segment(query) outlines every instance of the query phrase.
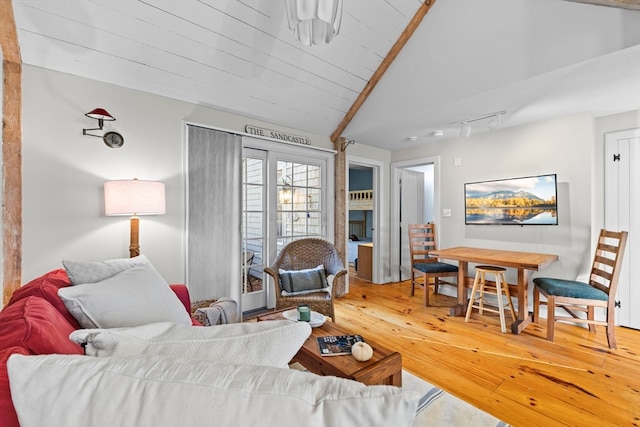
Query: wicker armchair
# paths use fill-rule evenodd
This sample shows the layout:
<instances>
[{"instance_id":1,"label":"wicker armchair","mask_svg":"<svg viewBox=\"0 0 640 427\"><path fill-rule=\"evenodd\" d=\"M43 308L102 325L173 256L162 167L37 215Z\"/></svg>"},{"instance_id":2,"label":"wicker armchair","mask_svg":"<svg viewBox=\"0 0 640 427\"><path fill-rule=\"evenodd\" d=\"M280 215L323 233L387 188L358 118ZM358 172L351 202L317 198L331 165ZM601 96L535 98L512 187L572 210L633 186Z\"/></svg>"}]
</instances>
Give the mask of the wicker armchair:
<instances>
[{"instance_id":1,"label":"wicker armchair","mask_svg":"<svg viewBox=\"0 0 640 427\"><path fill-rule=\"evenodd\" d=\"M342 257L334 245L327 241L316 238L306 238L291 242L283 248L275 261L271 266L264 268L265 272L272 276L274 285L276 304L276 310L300 304L308 304L312 310L330 317L335 323L335 317L333 301L335 293L337 279L347 274ZM283 296L281 292L279 270L302 270L316 267L321 264L325 266L326 275L335 275L334 282L331 292L317 292L303 295L289 296Z\"/></svg>"}]
</instances>

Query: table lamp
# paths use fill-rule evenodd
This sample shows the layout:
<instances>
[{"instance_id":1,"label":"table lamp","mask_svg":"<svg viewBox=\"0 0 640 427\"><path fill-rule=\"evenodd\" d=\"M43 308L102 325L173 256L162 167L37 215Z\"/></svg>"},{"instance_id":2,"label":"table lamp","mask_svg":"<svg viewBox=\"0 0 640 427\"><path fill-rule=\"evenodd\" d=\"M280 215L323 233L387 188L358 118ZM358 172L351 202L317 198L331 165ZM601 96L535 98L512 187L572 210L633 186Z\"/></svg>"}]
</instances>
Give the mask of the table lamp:
<instances>
[{"instance_id":1,"label":"table lamp","mask_svg":"<svg viewBox=\"0 0 640 427\"><path fill-rule=\"evenodd\" d=\"M105 216L131 215L130 224L130 258L140 255L139 236L139 220L138 215L154 215L165 214L166 210L165 197L165 187L164 183L134 179L132 180L121 180L107 181L104 183L105 211Z\"/></svg>"}]
</instances>

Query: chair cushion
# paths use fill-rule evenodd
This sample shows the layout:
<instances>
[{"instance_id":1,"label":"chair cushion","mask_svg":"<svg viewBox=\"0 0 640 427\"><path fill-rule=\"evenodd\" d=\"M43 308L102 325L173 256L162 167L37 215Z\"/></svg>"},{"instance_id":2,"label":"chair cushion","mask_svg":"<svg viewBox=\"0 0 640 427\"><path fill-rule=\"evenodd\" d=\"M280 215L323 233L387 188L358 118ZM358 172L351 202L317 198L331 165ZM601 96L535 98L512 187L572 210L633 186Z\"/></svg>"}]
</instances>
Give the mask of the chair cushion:
<instances>
[{"instance_id":1,"label":"chair cushion","mask_svg":"<svg viewBox=\"0 0 640 427\"><path fill-rule=\"evenodd\" d=\"M586 299L607 301L608 295L604 292L586 283L576 281L552 278L535 278L533 281L536 287L537 287L547 294L557 296Z\"/></svg>"},{"instance_id":2,"label":"chair cushion","mask_svg":"<svg viewBox=\"0 0 640 427\"><path fill-rule=\"evenodd\" d=\"M426 273L452 273L458 271L458 267L454 265L446 263L440 262L427 262L425 263L417 263L413 265L413 268Z\"/></svg>"},{"instance_id":3,"label":"chair cushion","mask_svg":"<svg viewBox=\"0 0 640 427\"><path fill-rule=\"evenodd\" d=\"M323 265L319 265L318 267L310 269L298 270L287 270L279 269L280 285L282 291L286 292L286 295L299 295L303 293L317 292L329 286L326 275L325 270Z\"/></svg>"},{"instance_id":4,"label":"chair cushion","mask_svg":"<svg viewBox=\"0 0 640 427\"><path fill-rule=\"evenodd\" d=\"M193 358L173 358L160 355L100 358L81 356L33 356L11 355L7 364L12 390L12 396L21 427L70 426L273 426L291 425L326 426L412 426L420 397L416 391L390 386L370 386L351 380L330 376L321 376L292 369L234 364L212 364L209 360Z\"/></svg>"}]
</instances>

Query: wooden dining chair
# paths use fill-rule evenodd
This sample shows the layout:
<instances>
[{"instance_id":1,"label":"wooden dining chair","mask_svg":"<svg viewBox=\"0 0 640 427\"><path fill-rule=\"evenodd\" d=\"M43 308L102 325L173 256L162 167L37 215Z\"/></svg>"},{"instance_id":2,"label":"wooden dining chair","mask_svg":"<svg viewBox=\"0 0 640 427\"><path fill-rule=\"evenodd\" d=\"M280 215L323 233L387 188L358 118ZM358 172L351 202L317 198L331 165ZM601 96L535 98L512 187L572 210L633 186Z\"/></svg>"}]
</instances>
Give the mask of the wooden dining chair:
<instances>
[{"instance_id":1,"label":"wooden dining chair","mask_svg":"<svg viewBox=\"0 0 640 427\"><path fill-rule=\"evenodd\" d=\"M534 304L533 321L537 323L539 319L539 305L547 305L547 339L553 342L555 322L561 321L588 324L590 332L596 332L596 325L605 325L609 348L616 349L615 332L615 299L619 276L628 234L626 231L616 232L602 229L599 236L588 283L570 280L551 278L537 278L533 280L534 286ZM603 307L606 312L606 320L600 321L595 319L595 307ZM558 316L554 313L556 308L562 308L572 317ZM540 294L546 296L546 302L540 302ZM576 313L586 313L586 318L580 316Z\"/></svg>"},{"instance_id":2,"label":"wooden dining chair","mask_svg":"<svg viewBox=\"0 0 640 427\"><path fill-rule=\"evenodd\" d=\"M429 223L427 224L411 224L408 226L411 263L411 296L414 296L416 286L424 289L424 296L425 306L429 306L429 286L433 284L435 293L437 293L439 284L456 286L456 284L439 279L442 277L457 277L458 273L458 267L454 265L438 261L438 259L429 256L429 252L437 249L436 244L436 230L435 224Z\"/></svg>"}]
</instances>

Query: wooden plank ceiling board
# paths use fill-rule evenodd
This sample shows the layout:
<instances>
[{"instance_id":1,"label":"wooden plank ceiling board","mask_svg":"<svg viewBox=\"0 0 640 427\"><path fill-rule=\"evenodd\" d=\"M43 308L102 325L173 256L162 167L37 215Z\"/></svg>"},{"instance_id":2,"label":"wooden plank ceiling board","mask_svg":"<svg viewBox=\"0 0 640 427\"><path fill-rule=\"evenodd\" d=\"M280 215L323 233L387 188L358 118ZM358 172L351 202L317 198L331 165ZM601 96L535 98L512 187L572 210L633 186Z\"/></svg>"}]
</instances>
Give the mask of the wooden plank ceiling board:
<instances>
[{"instance_id":1,"label":"wooden plank ceiling board","mask_svg":"<svg viewBox=\"0 0 640 427\"><path fill-rule=\"evenodd\" d=\"M297 42L287 24L283 0L56 0L12 0L24 63L64 72L240 114L308 132L330 136L368 84L423 2L419 0L345 0L341 32L329 45L307 47ZM449 123L480 112L520 109L519 123L505 117L504 127L542 118L521 114L525 107L530 107L537 100L513 99L493 92L521 82L530 75L521 72L523 67L545 67L538 72L550 72L575 64L579 59L585 61L638 45L640 12L568 1L453 0L437 2L343 133L345 137L390 150L411 131L426 133L431 129L445 127L446 137L457 136L458 130ZM564 114L575 113L575 105L560 99L554 105L565 105ZM622 99L620 109L640 104ZM633 93L636 87L626 87L626 93ZM612 69L618 64L608 59ZM383 132L371 124L384 126Z\"/></svg>"},{"instance_id":2,"label":"wooden plank ceiling board","mask_svg":"<svg viewBox=\"0 0 640 427\"><path fill-rule=\"evenodd\" d=\"M379 45L383 49L397 38L409 14L420 5L419 1L354 2L354 10L344 15L342 45L336 43L310 51L296 42L288 28L282 1L212 1L190 2L186 8L184 1L149 0L144 2L76 1L41 2L33 1L17 2L22 40L31 46L52 43L60 54L25 58L25 62L115 83L160 94L168 89L163 85L153 84L152 79L139 79L140 75L154 74L165 81L179 81L171 86L171 95L189 101L242 112L248 97L256 109L251 115L276 121L293 120L316 121L318 130L331 128L348 109L380 61ZM222 98L228 100L221 106L207 100ZM80 65L76 59L90 56L92 60ZM314 114L304 113L311 102L314 106ZM274 115L274 104L283 111ZM382 20L393 25L381 26ZM376 16L377 20L365 18Z\"/></svg>"}]
</instances>

